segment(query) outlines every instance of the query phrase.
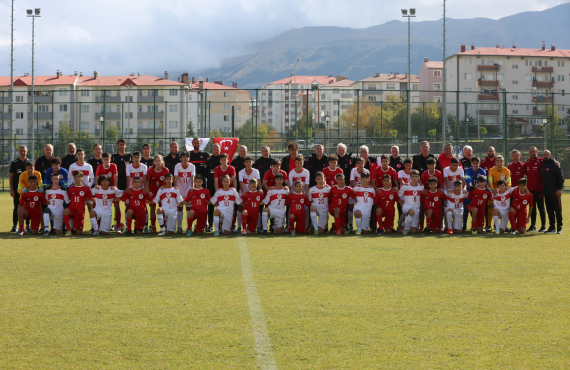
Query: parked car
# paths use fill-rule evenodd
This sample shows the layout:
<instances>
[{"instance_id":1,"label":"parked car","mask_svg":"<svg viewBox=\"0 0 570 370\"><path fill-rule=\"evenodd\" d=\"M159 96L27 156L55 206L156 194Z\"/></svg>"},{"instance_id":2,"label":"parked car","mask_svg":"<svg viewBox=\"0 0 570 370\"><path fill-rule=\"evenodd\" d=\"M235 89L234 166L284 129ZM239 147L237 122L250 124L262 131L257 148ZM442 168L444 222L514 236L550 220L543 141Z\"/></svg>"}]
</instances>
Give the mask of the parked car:
<instances>
[{"instance_id":1,"label":"parked car","mask_svg":"<svg viewBox=\"0 0 570 370\"><path fill-rule=\"evenodd\" d=\"M299 146L299 149L314 149L316 145L312 140L298 140L297 142Z\"/></svg>"},{"instance_id":2,"label":"parked car","mask_svg":"<svg viewBox=\"0 0 570 370\"><path fill-rule=\"evenodd\" d=\"M500 134L492 134L485 138L485 140L502 140L503 138L504 137Z\"/></svg>"}]
</instances>

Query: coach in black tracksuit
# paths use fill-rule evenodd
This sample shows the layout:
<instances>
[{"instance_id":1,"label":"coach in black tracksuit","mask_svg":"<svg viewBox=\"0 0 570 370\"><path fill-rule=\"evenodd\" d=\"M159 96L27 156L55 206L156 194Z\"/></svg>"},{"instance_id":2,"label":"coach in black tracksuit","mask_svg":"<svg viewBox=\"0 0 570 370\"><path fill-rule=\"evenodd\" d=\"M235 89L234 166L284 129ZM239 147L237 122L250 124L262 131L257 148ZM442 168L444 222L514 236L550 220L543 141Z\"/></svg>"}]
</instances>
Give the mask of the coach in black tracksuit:
<instances>
[{"instance_id":1,"label":"coach in black tracksuit","mask_svg":"<svg viewBox=\"0 0 570 370\"><path fill-rule=\"evenodd\" d=\"M564 179L562 170L555 162L551 155L550 151L545 150L543 154L543 160L541 168L541 174L543 189L543 195L550 225L546 233L561 233L563 223L562 221L561 198L561 191L564 185ZM555 223L557 224L555 228Z\"/></svg>"},{"instance_id":2,"label":"coach in black tracksuit","mask_svg":"<svg viewBox=\"0 0 570 370\"><path fill-rule=\"evenodd\" d=\"M209 191L212 197L216 192L214 184L215 183L214 176L214 172L216 167L220 166L220 147L218 144L214 144L212 148L213 154L208 157L205 162L205 170L207 173L207 188ZM208 205L208 221L209 229L213 226L214 206L212 205Z\"/></svg>"},{"instance_id":3,"label":"coach in black tracksuit","mask_svg":"<svg viewBox=\"0 0 570 370\"><path fill-rule=\"evenodd\" d=\"M327 156L323 153L319 159L317 154L313 153L310 157L306 158L304 167L309 171L310 175L310 179L309 188L310 188L316 185L315 177L317 172L321 171L328 166Z\"/></svg>"}]
</instances>

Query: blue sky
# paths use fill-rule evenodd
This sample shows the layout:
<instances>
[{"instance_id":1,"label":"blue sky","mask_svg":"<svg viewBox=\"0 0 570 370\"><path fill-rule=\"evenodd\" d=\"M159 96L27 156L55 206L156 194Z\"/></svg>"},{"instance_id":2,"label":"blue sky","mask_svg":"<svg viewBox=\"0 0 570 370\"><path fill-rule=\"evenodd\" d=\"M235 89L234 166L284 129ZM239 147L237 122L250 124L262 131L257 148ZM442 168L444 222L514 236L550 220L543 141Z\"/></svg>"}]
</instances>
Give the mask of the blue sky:
<instances>
[{"instance_id":1,"label":"blue sky","mask_svg":"<svg viewBox=\"0 0 570 370\"><path fill-rule=\"evenodd\" d=\"M117 0L73 0L27 1L15 0L15 75L31 72L31 19L26 18L26 9L41 6L43 16L36 20L36 74L54 74L57 69L68 75L75 71L90 75L95 69L104 75L124 75L132 72L162 74L165 70L176 72L216 67L222 59L247 53L248 46L294 28L309 26L332 26L364 28L400 18L400 8L416 7L418 14L417 20L436 20L442 17L442 1L421 0L392 2L373 0L243 0ZM464 1L455 0L447 2L447 16L453 18L483 17L496 19L524 11L540 11L568 1L556 0L492 0ZM10 0L0 0L0 75L10 75Z\"/></svg>"}]
</instances>

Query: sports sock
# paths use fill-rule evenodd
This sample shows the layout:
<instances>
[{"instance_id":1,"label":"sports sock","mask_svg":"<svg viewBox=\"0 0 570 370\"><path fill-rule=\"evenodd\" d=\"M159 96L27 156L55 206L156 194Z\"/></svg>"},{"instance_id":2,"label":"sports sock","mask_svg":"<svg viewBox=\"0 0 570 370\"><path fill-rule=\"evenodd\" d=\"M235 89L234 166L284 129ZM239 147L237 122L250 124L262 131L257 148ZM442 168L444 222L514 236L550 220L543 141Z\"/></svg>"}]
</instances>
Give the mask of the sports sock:
<instances>
[{"instance_id":1,"label":"sports sock","mask_svg":"<svg viewBox=\"0 0 570 370\"><path fill-rule=\"evenodd\" d=\"M219 231L219 229L220 217L214 215L213 222L214 223L213 228L214 226L214 231Z\"/></svg>"},{"instance_id":2,"label":"sports sock","mask_svg":"<svg viewBox=\"0 0 570 370\"><path fill-rule=\"evenodd\" d=\"M348 211L347 224L347 226L352 226L353 224L353 211Z\"/></svg>"},{"instance_id":3,"label":"sports sock","mask_svg":"<svg viewBox=\"0 0 570 370\"><path fill-rule=\"evenodd\" d=\"M490 208L487 210L487 214L488 226L492 226L491 221L492 220L494 220L493 211L494 210Z\"/></svg>"},{"instance_id":4,"label":"sports sock","mask_svg":"<svg viewBox=\"0 0 570 370\"><path fill-rule=\"evenodd\" d=\"M309 228L309 224L311 219L310 212L311 214L309 207L305 207L305 229L307 229Z\"/></svg>"},{"instance_id":5,"label":"sports sock","mask_svg":"<svg viewBox=\"0 0 570 370\"><path fill-rule=\"evenodd\" d=\"M68 230L71 230L70 219L68 215L63 215L63 220ZM45 213L44 215L44 221L45 219Z\"/></svg>"},{"instance_id":6,"label":"sports sock","mask_svg":"<svg viewBox=\"0 0 570 370\"><path fill-rule=\"evenodd\" d=\"M243 231L244 230L248 227L247 226L248 215L241 213L243 212L238 212L239 219L241 219L242 227Z\"/></svg>"},{"instance_id":7,"label":"sports sock","mask_svg":"<svg viewBox=\"0 0 570 370\"><path fill-rule=\"evenodd\" d=\"M24 224L22 223L19 224L19 229L22 231L24 231Z\"/></svg>"},{"instance_id":8,"label":"sports sock","mask_svg":"<svg viewBox=\"0 0 570 370\"><path fill-rule=\"evenodd\" d=\"M288 229L290 231L295 230L295 227L296 219L293 219L289 218L289 222Z\"/></svg>"},{"instance_id":9,"label":"sports sock","mask_svg":"<svg viewBox=\"0 0 570 370\"><path fill-rule=\"evenodd\" d=\"M177 211L177 226L178 228L182 228L183 215L183 211Z\"/></svg>"},{"instance_id":10,"label":"sports sock","mask_svg":"<svg viewBox=\"0 0 570 370\"><path fill-rule=\"evenodd\" d=\"M515 216L514 212L509 212L509 219L511 224L511 228L513 231L517 229L516 224Z\"/></svg>"},{"instance_id":11,"label":"sports sock","mask_svg":"<svg viewBox=\"0 0 570 370\"><path fill-rule=\"evenodd\" d=\"M310 212L310 217L312 222L315 229L318 229L318 222L317 213L315 212Z\"/></svg>"},{"instance_id":12,"label":"sports sock","mask_svg":"<svg viewBox=\"0 0 570 370\"><path fill-rule=\"evenodd\" d=\"M145 217L145 224L148 228L149 224L149 214L147 213Z\"/></svg>"},{"instance_id":13,"label":"sports sock","mask_svg":"<svg viewBox=\"0 0 570 370\"><path fill-rule=\"evenodd\" d=\"M426 215L426 228L431 229L432 219L431 217L427 217Z\"/></svg>"},{"instance_id":14,"label":"sports sock","mask_svg":"<svg viewBox=\"0 0 570 370\"><path fill-rule=\"evenodd\" d=\"M378 230L383 230L382 215L376 215L376 219L378 224Z\"/></svg>"},{"instance_id":15,"label":"sports sock","mask_svg":"<svg viewBox=\"0 0 570 370\"><path fill-rule=\"evenodd\" d=\"M49 221L50 217L48 213L44 213L43 216L44 225L46 225L45 228L48 229L49 229L48 224L49 226ZM65 217L64 215L64 219L65 221Z\"/></svg>"},{"instance_id":16,"label":"sports sock","mask_svg":"<svg viewBox=\"0 0 570 370\"><path fill-rule=\"evenodd\" d=\"M263 212L262 215L262 226L264 231L266 231L268 226L268 214L265 212Z\"/></svg>"},{"instance_id":17,"label":"sports sock","mask_svg":"<svg viewBox=\"0 0 570 370\"><path fill-rule=\"evenodd\" d=\"M161 229L163 228L164 218L162 214L157 214L157 218L159 225L161 228Z\"/></svg>"},{"instance_id":18,"label":"sports sock","mask_svg":"<svg viewBox=\"0 0 570 370\"><path fill-rule=\"evenodd\" d=\"M121 211L119 210L120 211L115 211L115 217L116 225L119 225L121 222Z\"/></svg>"},{"instance_id":19,"label":"sports sock","mask_svg":"<svg viewBox=\"0 0 570 370\"><path fill-rule=\"evenodd\" d=\"M362 217L355 217L355 221L357 230L361 230Z\"/></svg>"},{"instance_id":20,"label":"sports sock","mask_svg":"<svg viewBox=\"0 0 570 370\"><path fill-rule=\"evenodd\" d=\"M499 216L493 216L493 220L495 225L495 228L497 231L500 227L499 218Z\"/></svg>"},{"instance_id":21,"label":"sports sock","mask_svg":"<svg viewBox=\"0 0 570 370\"><path fill-rule=\"evenodd\" d=\"M151 219L150 217L150 223L149 227L155 228L156 224L156 219L157 219L156 217L152 217Z\"/></svg>"},{"instance_id":22,"label":"sports sock","mask_svg":"<svg viewBox=\"0 0 570 370\"><path fill-rule=\"evenodd\" d=\"M95 218L90 218L90 221L93 229L96 231L99 229L97 219Z\"/></svg>"},{"instance_id":23,"label":"sports sock","mask_svg":"<svg viewBox=\"0 0 570 370\"><path fill-rule=\"evenodd\" d=\"M339 231L340 231L342 226L341 227L342 223L342 217L335 217L334 220L335 218L335 222L336 230Z\"/></svg>"},{"instance_id":24,"label":"sports sock","mask_svg":"<svg viewBox=\"0 0 570 370\"><path fill-rule=\"evenodd\" d=\"M192 229L192 226L194 219L193 217L188 217L187 220L187 229L190 230Z\"/></svg>"},{"instance_id":25,"label":"sports sock","mask_svg":"<svg viewBox=\"0 0 570 370\"><path fill-rule=\"evenodd\" d=\"M406 219L405 225L405 229L408 230L412 229L411 228L411 225L413 221L414 216L408 215Z\"/></svg>"},{"instance_id":26,"label":"sports sock","mask_svg":"<svg viewBox=\"0 0 570 370\"><path fill-rule=\"evenodd\" d=\"M127 226L127 231L131 231L132 221L132 217L128 217L127 215L126 220L126 224L127 222L126 228Z\"/></svg>"},{"instance_id":27,"label":"sports sock","mask_svg":"<svg viewBox=\"0 0 570 370\"><path fill-rule=\"evenodd\" d=\"M446 212L447 228L449 229L453 229L453 225L452 220L453 220L453 216L452 212Z\"/></svg>"},{"instance_id":28,"label":"sports sock","mask_svg":"<svg viewBox=\"0 0 570 370\"><path fill-rule=\"evenodd\" d=\"M243 224L243 219L242 217L243 213L241 212L237 212L237 216L236 218L238 227L239 225L240 219L242 222L242 226ZM247 223L246 224L247 226Z\"/></svg>"}]
</instances>

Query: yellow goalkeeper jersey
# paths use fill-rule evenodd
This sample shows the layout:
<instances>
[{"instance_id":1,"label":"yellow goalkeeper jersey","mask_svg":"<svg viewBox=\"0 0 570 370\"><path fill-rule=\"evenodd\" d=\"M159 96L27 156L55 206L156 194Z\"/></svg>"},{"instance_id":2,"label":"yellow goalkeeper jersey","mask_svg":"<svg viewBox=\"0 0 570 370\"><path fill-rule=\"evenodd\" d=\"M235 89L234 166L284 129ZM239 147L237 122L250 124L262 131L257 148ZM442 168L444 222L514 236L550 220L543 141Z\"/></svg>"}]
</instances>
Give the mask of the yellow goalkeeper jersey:
<instances>
[{"instance_id":1,"label":"yellow goalkeeper jersey","mask_svg":"<svg viewBox=\"0 0 570 370\"><path fill-rule=\"evenodd\" d=\"M503 166L501 171L498 171L496 166L490 169L488 173L488 183L490 188L492 189L496 189L497 187L497 183L499 180L503 180L507 183L507 187L511 187L511 178L510 171L507 167Z\"/></svg>"}]
</instances>

